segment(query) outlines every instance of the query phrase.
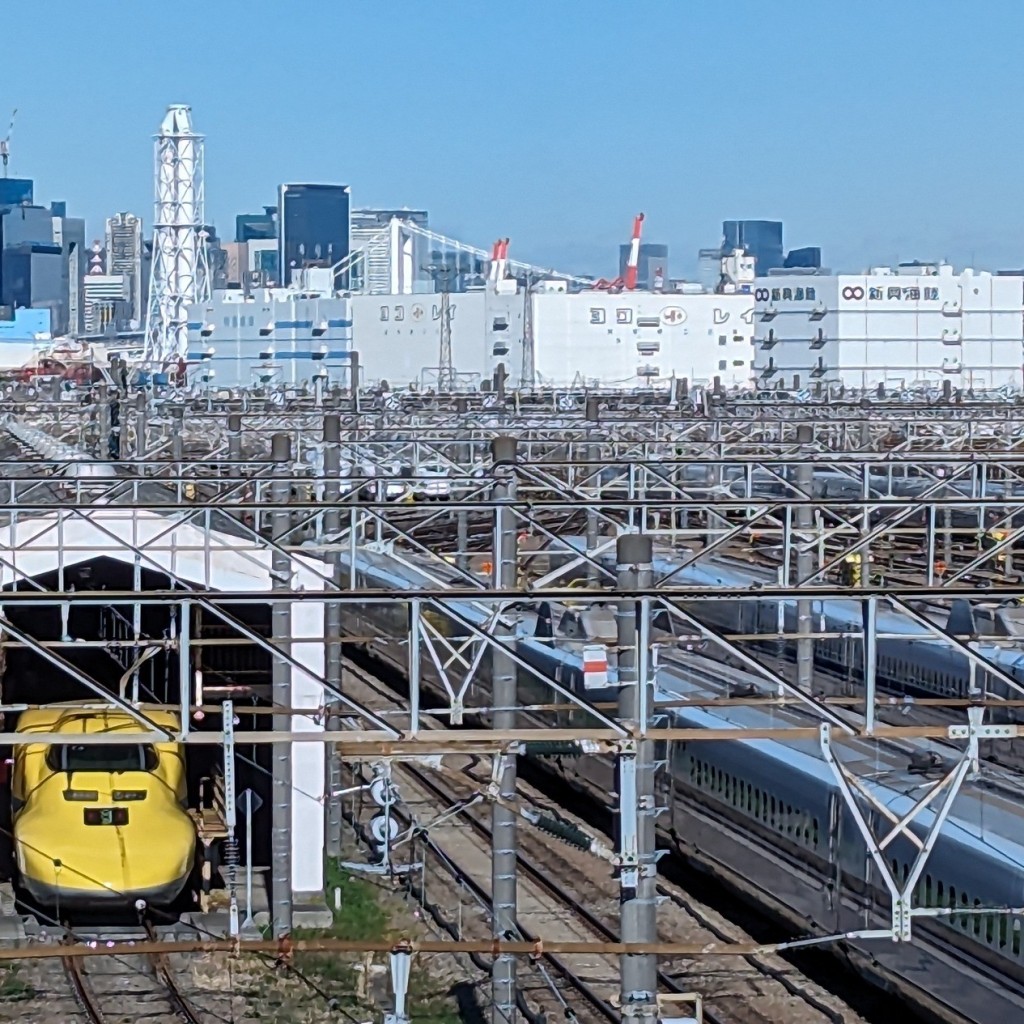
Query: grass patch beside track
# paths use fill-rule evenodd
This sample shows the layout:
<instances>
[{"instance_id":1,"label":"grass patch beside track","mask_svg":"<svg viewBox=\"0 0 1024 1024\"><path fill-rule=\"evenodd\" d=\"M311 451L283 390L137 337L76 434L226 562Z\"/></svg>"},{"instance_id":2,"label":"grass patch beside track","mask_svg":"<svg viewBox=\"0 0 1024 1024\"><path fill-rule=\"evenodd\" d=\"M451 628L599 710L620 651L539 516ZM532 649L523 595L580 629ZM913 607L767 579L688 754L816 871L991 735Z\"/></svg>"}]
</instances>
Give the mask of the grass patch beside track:
<instances>
[{"instance_id":1,"label":"grass patch beside track","mask_svg":"<svg viewBox=\"0 0 1024 1024\"><path fill-rule=\"evenodd\" d=\"M296 953L292 960L294 971L281 970L256 976L248 994L254 1006L260 1006L259 1019L274 1024L298 1021L342 1020L354 1024L377 1020L394 1006L386 954L352 954ZM331 927L322 930L296 929L293 938L334 937L353 941L389 939L433 935L401 889L394 889L389 877L351 872L332 861L326 862L326 894L334 917ZM452 957L434 955L414 958L409 976L408 1013L419 1024L464 1024L457 988L466 981ZM335 890L340 891L340 908L335 910Z\"/></svg>"}]
</instances>

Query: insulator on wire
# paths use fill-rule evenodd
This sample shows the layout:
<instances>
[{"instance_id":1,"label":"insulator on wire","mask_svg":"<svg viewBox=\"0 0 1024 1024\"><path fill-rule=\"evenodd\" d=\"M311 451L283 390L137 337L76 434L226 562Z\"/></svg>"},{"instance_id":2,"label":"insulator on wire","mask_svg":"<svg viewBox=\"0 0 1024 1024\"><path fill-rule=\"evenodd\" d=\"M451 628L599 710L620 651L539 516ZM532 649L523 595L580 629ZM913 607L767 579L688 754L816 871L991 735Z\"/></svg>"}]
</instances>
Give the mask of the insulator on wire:
<instances>
[{"instance_id":1,"label":"insulator on wire","mask_svg":"<svg viewBox=\"0 0 1024 1024\"><path fill-rule=\"evenodd\" d=\"M548 741L528 741L523 744L523 751L526 756L540 757L563 756L578 756L583 753L579 744L571 741L566 742Z\"/></svg>"},{"instance_id":2,"label":"insulator on wire","mask_svg":"<svg viewBox=\"0 0 1024 1024\"><path fill-rule=\"evenodd\" d=\"M586 851L590 849L592 842L590 837L582 830L570 823L545 815L540 815L535 822L536 826L542 830L581 850Z\"/></svg>"}]
</instances>

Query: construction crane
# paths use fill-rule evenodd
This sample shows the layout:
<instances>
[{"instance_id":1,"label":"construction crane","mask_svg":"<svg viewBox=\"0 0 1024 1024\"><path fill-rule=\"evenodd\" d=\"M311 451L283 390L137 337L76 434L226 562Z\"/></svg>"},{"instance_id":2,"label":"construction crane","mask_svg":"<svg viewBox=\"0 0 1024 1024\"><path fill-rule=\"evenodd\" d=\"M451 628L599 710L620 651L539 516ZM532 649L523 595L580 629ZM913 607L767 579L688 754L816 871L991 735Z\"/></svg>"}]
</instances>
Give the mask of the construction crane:
<instances>
[{"instance_id":1,"label":"construction crane","mask_svg":"<svg viewBox=\"0 0 1024 1024\"><path fill-rule=\"evenodd\" d=\"M602 278L594 282L592 287L596 290L608 291L635 290L637 282L640 244L644 214L640 212L634 219L630 250L624 276L622 275L613 280L609 280Z\"/></svg>"},{"instance_id":2,"label":"construction crane","mask_svg":"<svg viewBox=\"0 0 1024 1024\"><path fill-rule=\"evenodd\" d=\"M16 107L12 113L6 137L0 141L0 159L2 159L3 173L3 177L7 179L10 153L10 141L13 130L15 118L17 113Z\"/></svg>"},{"instance_id":3,"label":"construction crane","mask_svg":"<svg viewBox=\"0 0 1024 1024\"><path fill-rule=\"evenodd\" d=\"M507 275L509 238L497 240L492 247L489 268L489 281L494 282L505 280Z\"/></svg>"}]
</instances>

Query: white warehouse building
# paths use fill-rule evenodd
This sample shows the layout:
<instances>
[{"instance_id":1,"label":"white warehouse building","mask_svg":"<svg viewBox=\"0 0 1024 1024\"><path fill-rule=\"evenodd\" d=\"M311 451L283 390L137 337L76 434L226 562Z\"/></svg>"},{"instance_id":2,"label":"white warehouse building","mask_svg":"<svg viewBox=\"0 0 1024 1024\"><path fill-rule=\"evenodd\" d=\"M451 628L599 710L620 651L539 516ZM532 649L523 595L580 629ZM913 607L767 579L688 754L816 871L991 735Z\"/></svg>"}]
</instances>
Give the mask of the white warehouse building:
<instances>
[{"instance_id":1,"label":"white warehouse building","mask_svg":"<svg viewBox=\"0 0 1024 1024\"><path fill-rule=\"evenodd\" d=\"M754 300L751 294L535 291L529 297L510 280L493 287L450 295L451 349L456 382L461 387L476 387L503 365L510 388L524 384L523 340L529 312L534 340L534 384L545 386L658 387L684 376L695 384L711 384L717 376L725 387L752 385ZM350 350L358 352L364 383L387 381L390 387L436 388L440 374L442 295L433 294L355 295L347 298L307 289L266 289L217 291L209 302L191 306L189 316L189 378L224 388L263 382L306 384L317 374L345 382Z\"/></svg>"},{"instance_id":2,"label":"white warehouse building","mask_svg":"<svg viewBox=\"0 0 1024 1024\"><path fill-rule=\"evenodd\" d=\"M629 388L665 385L680 377L709 385L717 375L725 386L750 386L752 379L753 341L753 296L748 294L597 292L534 291L530 296L536 385L549 386L586 385ZM432 387L437 382L441 339L441 295L434 295L353 296L353 339L368 381L384 379L394 386ZM510 387L520 386L524 379L523 342L527 311L524 291L487 289L450 295L452 354L458 382L471 386L491 377L500 365L505 366Z\"/></svg>"},{"instance_id":3,"label":"white warehouse building","mask_svg":"<svg viewBox=\"0 0 1024 1024\"><path fill-rule=\"evenodd\" d=\"M773 274L755 281L755 374L759 387L808 388L817 382L840 384L856 389L874 388L880 384L890 388L936 387L948 380L954 387L968 389L1021 388L1024 363L1024 276L998 276L966 269L957 275L951 266L912 264L893 269L880 267L861 275Z\"/></svg>"}]
</instances>

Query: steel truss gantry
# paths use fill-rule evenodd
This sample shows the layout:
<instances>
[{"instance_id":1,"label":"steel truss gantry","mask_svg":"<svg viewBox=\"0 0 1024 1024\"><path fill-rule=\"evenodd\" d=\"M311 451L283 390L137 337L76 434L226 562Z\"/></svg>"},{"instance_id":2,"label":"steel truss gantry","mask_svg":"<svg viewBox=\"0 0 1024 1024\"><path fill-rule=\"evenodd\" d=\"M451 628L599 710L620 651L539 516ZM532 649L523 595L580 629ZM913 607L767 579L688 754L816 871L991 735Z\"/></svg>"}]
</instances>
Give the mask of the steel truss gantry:
<instances>
[{"instance_id":1,"label":"steel truss gantry","mask_svg":"<svg viewBox=\"0 0 1024 1024\"><path fill-rule=\"evenodd\" d=\"M876 615L882 602L1018 693L1021 686L980 651L976 633L952 633L928 610L954 598L975 602L1024 597L1012 566L1012 552L1024 529L1024 432L1003 406L886 409L882 418L859 408L778 408L755 420L743 403L724 404L713 417L618 403L608 396L575 411L514 404L498 413L466 401L352 411L341 398L317 407L301 396L276 404L241 395L226 403L120 398L123 459L116 464L88 460L87 449L105 451L110 392L88 408L36 401L19 408L18 422L75 449L39 457L40 439L20 429L21 454L0 460L0 568L5 586L0 647L28 647L101 699L121 703L141 724L128 743L153 735L144 708L108 692L60 653L75 641L40 641L8 618L17 607L115 605L173 607L184 624L195 607L230 627L231 636L155 638L136 631L125 641L136 657L161 646L179 653L183 744L223 744L225 736L189 727L195 710L206 707L189 668L199 650L245 644L270 654L278 686L294 671L313 679L325 695L317 707L278 707L273 729L233 727L231 743L325 744L343 760L379 762L469 752L494 758L501 781L490 798L510 844L494 866L506 885L501 913L515 917L514 818L501 813L515 797L514 758L536 741L565 743L618 762L622 818L617 863L623 895L623 1014L629 1021L651 1017L654 906L644 888L654 873L655 743L764 739L817 741L876 864L898 834L919 848L912 881L883 875L892 897L890 925L859 936L911 941L913 918L932 910L912 905L914 885L956 795L974 772L984 771L979 745L1018 738L1018 725L983 723L984 700L943 721L894 726L877 721L873 653L880 638ZM754 636L710 629L693 609L695 602L860 601L865 672L862 715L842 713L749 645ZM676 728L656 717L657 654L674 642L695 638L735 660L760 684L757 695L730 700L801 709L803 724L755 730ZM618 635L607 651L619 674L619 702L610 708L538 670L517 654L514 608L564 605L610 601L616 608ZM954 768L875 837L861 808L874 806L871 782L853 774L840 753L847 743L910 744L929 737L959 745ZM369 642L349 621L353 612L376 608L399 610L407 625L376 638L400 650L411 693L386 711L361 705L342 686L341 642ZM233 608L258 603L323 606L323 636L303 638L328 652L319 674L290 653L283 625L269 639L242 622ZM133 590L96 590L64 580L67 570L97 556L96 536L121 547L137 568ZM428 502L396 503L366 492L383 477L366 469L398 462L415 482L426 465L447 468L448 491ZM758 559L770 572L760 589L686 582L685 571L722 555ZM399 592L361 590L355 560L375 553L407 566L417 581ZM218 587L214 567L227 549L253 565L271 563L274 585L249 592ZM881 559L896 549L911 562L881 583L866 573L855 587L835 575L850 555ZM495 1013L509 1020L514 962L495 973ZM516 693L516 675L533 679L550 697L524 705ZM774 636L812 642L829 637L812 623ZM58 567L58 589L43 590L36 569L46 558ZM142 569L163 572L168 589L142 591ZM650 628L657 611L665 611L673 627L659 641ZM462 728L466 716L492 713L495 728ZM89 525L91 544L76 549L73 523ZM586 715L587 727L560 724L567 707ZM477 692L483 665L490 664L495 688ZM295 718L333 725L328 731L295 728ZM924 840L909 827L932 814ZM453 636L438 627L438 614L460 628ZM283 905L274 926L285 932L290 911ZM989 548L979 542L991 529L1003 531ZM752 533L771 543L751 552ZM189 558L191 577L173 570ZM497 950L507 941L496 923ZM895 493L909 479L913 494Z\"/></svg>"}]
</instances>

